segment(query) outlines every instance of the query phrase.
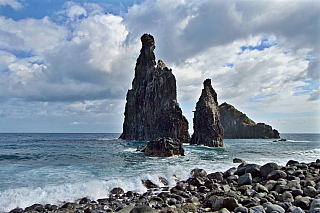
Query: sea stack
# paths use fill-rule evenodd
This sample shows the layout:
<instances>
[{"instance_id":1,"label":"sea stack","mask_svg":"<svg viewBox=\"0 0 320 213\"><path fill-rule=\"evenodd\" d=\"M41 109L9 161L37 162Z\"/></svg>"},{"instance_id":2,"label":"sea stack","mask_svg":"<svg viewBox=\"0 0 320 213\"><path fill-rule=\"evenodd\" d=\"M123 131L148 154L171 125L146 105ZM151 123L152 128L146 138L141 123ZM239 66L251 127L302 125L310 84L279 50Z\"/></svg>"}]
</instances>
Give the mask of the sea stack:
<instances>
[{"instance_id":1,"label":"sea stack","mask_svg":"<svg viewBox=\"0 0 320 213\"><path fill-rule=\"evenodd\" d=\"M202 93L196 105L196 110L194 114L193 124L194 132L192 136L190 144L194 144L203 145L211 147L223 147L224 130L221 124L220 119L220 114L218 106L217 98L217 94L212 87L211 83L211 79L206 79L204 82L204 89L202 89Z\"/></svg>"},{"instance_id":2,"label":"sea stack","mask_svg":"<svg viewBox=\"0 0 320 213\"><path fill-rule=\"evenodd\" d=\"M226 103L222 103L219 107L221 118L221 123L224 128L224 138L232 139L239 138L243 139L258 138L280 138L279 132L275 129L272 129L272 127L263 123L256 124L254 121L247 117L247 115L241 112L231 105Z\"/></svg>"},{"instance_id":3,"label":"sea stack","mask_svg":"<svg viewBox=\"0 0 320 213\"><path fill-rule=\"evenodd\" d=\"M161 137L168 137L178 139L182 142L187 142L191 140L188 131L188 120L182 115L182 111L177 101L176 82L175 76L172 74L172 70L167 68L164 62L160 60L156 63L154 55L155 43L153 36L145 33L141 38L142 46L139 56L136 63L135 72L135 76L132 83L132 89L128 91L126 99L125 116L123 127L123 132L119 138L130 140L149 141Z\"/></svg>"}]
</instances>

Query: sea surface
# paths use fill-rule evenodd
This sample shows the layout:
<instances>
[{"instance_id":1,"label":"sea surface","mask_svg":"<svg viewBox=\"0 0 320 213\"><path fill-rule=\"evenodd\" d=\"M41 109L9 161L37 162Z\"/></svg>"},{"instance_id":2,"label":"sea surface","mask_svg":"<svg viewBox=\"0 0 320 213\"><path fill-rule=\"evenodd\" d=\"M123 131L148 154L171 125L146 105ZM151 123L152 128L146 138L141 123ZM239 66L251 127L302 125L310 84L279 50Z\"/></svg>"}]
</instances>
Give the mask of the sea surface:
<instances>
[{"instance_id":1,"label":"sea surface","mask_svg":"<svg viewBox=\"0 0 320 213\"><path fill-rule=\"evenodd\" d=\"M109 191L115 187L121 187L126 191L130 190L141 193L146 191L140 180L148 179L160 185L159 177L165 177L173 186L176 178L183 180L188 178L191 170L195 168L203 168L209 173L217 171L223 171L239 165L231 163L234 158L240 158L249 163L256 163L262 165L269 162L274 162L284 166L288 160L295 160L308 163L320 158L320 134L281 134L281 139L286 137L287 141L272 142L275 139L224 139L224 148L213 148L184 144L185 156L181 157L160 158L156 157L146 157L142 152L136 152L136 147L148 143L144 142L129 141L118 139L119 134L35 134L0 133L0 212L7 212L17 207L24 208L36 203L45 204L61 204L61 202L70 202L85 197L96 199L108 197Z\"/></svg>"}]
</instances>

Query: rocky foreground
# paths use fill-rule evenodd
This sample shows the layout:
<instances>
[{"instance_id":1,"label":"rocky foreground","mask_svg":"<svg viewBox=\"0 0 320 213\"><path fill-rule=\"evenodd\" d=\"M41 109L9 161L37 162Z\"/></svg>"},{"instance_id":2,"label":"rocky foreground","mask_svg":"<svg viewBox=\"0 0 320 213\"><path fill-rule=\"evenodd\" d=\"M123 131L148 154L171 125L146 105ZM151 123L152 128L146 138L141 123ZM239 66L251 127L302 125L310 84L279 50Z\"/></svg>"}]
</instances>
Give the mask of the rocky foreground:
<instances>
[{"instance_id":1,"label":"rocky foreground","mask_svg":"<svg viewBox=\"0 0 320 213\"><path fill-rule=\"evenodd\" d=\"M231 212L250 213L283 213L287 212L300 213L306 212L313 213L320 213L320 159L310 163L301 163L291 160L287 162L286 166L280 166L274 163L269 163L262 166L255 164L248 164L240 159L234 159L234 163L241 163L238 167L231 168L224 172L218 172L207 174L205 170L199 169L192 170L190 178L186 180L177 180L176 185L170 188L166 179L159 177L160 180L166 187L160 187L148 180L142 181L148 191L142 195L131 191L125 192L120 188L114 188L110 193L108 198L99 199L95 201L85 198L73 203L66 203L60 206L35 204L24 209L16 208L10 212L50 212L73 213L93 213L115 212L124 213L161 212L165 213L184 212L212 212L227 213Z\"/></svg>"}]
</instances>

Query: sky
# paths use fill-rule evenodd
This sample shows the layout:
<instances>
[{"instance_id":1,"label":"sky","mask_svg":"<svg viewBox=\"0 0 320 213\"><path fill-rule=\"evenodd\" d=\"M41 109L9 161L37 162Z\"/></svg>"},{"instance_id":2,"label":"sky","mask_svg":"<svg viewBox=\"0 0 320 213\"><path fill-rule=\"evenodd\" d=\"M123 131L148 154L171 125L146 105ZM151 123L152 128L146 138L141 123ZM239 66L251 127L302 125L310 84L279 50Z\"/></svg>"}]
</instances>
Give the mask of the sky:
<instances>
[{"instance_id":1,"label":"sky","mask_svg":"<svg viewBox=\"0 0 320 213\"><path fill-rule=\"evenodd\" d=\"M161 59L171 69L177 80L178 102L189 122L189 131L193 132L193 111L200 96L204 79L211 78L213 87L218 95L219 104L226 102L234 106L256 122L262 122L270 125L281 133L320 133L320 32L320 5L317 1L307 0L280 1L220 0L77 0L73 1L51 0L0 0L0 132L93 133L121 133L127 92L131 88L136 60L139 55L141 47L140 37L145 33L153 34L155 41L155 50L156 60Z\"/></svg>"}]
</instances>

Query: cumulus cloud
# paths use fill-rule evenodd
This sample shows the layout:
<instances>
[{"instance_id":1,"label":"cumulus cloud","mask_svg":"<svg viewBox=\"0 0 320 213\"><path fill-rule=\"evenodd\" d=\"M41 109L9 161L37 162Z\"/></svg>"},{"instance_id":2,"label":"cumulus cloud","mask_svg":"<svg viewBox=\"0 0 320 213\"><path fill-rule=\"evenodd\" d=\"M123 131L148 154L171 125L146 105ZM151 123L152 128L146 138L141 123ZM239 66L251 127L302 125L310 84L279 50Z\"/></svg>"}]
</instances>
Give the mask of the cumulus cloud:
<instances>
[{"instance_id":1,"label":"cumulus cloud","mask_svg":"<svg viewBox=\"0 0 320 213\"><path fill-rule=\"evenodd\" d=\"M142 34L149 33L155 37L156 45L155 53L157 58L162 60L172 69L177 79L178 89L178 98L180 103L190 105L198 100L204 79L211 78L213 86L217 92L220 103L227 101L250 115L277 113L315 112L319 110L314 105L309 106L307 100L319 103L319 31L318 27L320 6L314 1L205 1L182 0L172 1L162 0L158 1L147 0L139 4L135 4L128 9L128 13L119 15L108 13L105 8L93 3L80 4L73 2L65 3L62 10L57 13L59 17L57 22L48 17L41 19L28 18L17 21L0 16L0 98L3 103L2 117L14 114L21 117L25 113L67 115L91 115L116 113L120 122L123 118L125 96L133 78L135 61L138 56L141 45L139 40ZM50 110L24 110L23 107L47 108ZM73 119L66 124L84 121ZM0 1L0 5L8 5L8 1ZM15 106L15 112L10 109L10 103ZM16 106L18 98L21 102ZM47 103L46 107L40 103Z\"/></svg>"},{"instance_id":2,"label":"cumulus cloud","mask_svg":"<svg viewBox=\"0 0 320 213\"><path fill-rule=\"evenodd\" d=\"M307 99L310 101L319 100L320 98L320 86L317 90L313 90L310 94L310 97Z\"/></svg>"},{"instance_id":3,"label":"cumulus cloud","mask_svg":"<svg viewBox=\"0 0 320 213\"><path fill-rule=\"evenodd\" d=\"M84 4L90 9L88 17L78 20L74 20L87 9L75 3L70 3L65 11L69 14L73 22L71 31L68 27L70 19L67 19L66 25L59 25L54 23L47 17L40 20L28 19L17 21L0 17L4 32L0 36L12 39L0 43L1 48L7 50L0 53L0 57L4 59L0 65L6 72L2 74L0 80L2 84L1 97L18 97L28 101L58 101L69 102L102 99L124 99L126 91L129 87L133 76L134 56L133 47L137 48L136 43L126 44L126 38L128 32L122 22L122 18L111 14L99 13L99 7L94 7L90 4ZM18 58L20 53L32 55L24 58Z\"/></svg>"},{"instance_id":4,"label":"cumulus cloud","mask_svg":"<svg viewBox=\"0 0 320 213\"><path fill-rule=\"evenodd\" d=\"M31 18L14 21L13 19L7 18L0 16L0 23L1 27L0 34L0 48L10 51L23 52L32 54L37 55L41 55L44 51L51 50L62 42L64 42L67 36L68 31L66 27L57 24L51 21L47 16L42 19L35 19Z\"/></svg>"}]
</instances>

